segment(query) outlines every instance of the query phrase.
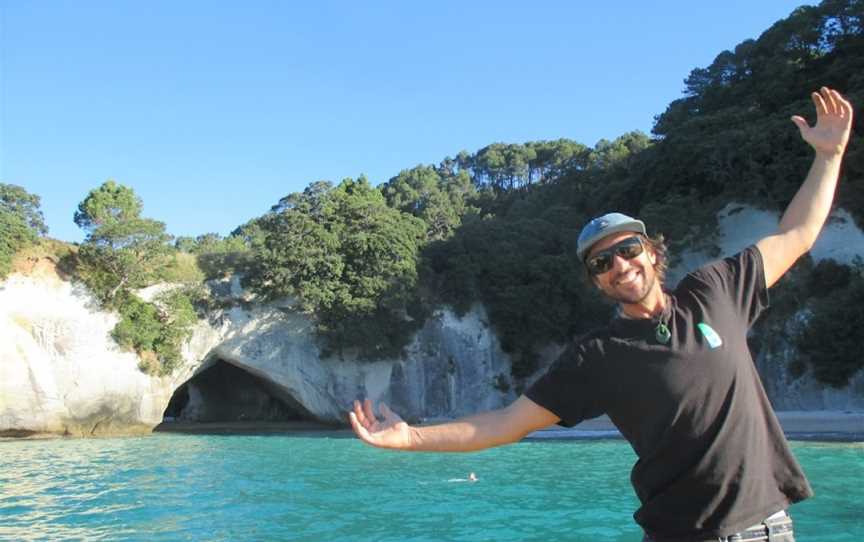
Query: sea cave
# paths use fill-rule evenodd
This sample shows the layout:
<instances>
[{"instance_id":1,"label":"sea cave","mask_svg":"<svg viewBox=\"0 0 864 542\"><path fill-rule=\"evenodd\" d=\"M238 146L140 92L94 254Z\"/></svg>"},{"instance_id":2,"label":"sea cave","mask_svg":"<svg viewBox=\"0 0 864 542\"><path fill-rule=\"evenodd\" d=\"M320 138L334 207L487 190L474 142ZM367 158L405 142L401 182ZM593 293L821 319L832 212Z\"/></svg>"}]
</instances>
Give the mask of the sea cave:
<instances>
[{"instance_id":1,"label":"sea cave","mask_svg":"<svg viewBox=\"0 0 864 542\"><path fill-rule=\"evenodd\" d=\"M197 373L176 389L163 415L164 422L199 423L286 422L314 421L313 417L281 387L240 367L219 359Z\"/></svg>"}]
</instances>

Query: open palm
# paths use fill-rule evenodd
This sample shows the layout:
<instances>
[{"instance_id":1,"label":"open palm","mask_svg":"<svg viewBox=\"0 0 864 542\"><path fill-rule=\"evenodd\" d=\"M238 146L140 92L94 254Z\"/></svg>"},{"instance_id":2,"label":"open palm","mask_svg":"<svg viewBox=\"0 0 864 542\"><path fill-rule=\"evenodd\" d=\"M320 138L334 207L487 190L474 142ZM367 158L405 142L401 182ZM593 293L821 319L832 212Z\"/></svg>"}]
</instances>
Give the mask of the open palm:
<instances>
[{"instance_id":1,"label":"open palm","mask_svg":"<svg viewBox=\"0 0 864 542\"><path fill-rule=\"evenodd\" d=\"M814 92L811 96L816 108L817 116L816 126L811 127L801 116L793 116L792 120L800 130L802 138L819 153L830 154L841 154L847 144L850 133L853 113L851 104L847 101L836 91L823 87L819 92Z\"/></svg>"},{"instance_id":2,"label":"open palm","mask_svg":"<svg viewBox=\"0 0 864 542\"><path fill-rule=\"evenodd\" d=\"M378 420L374 413L371 401L367 399L362 402L354 401L354 410L348 414L353 429L360 439L369 444L380 448L406 449L410 447L412 442L410 427L383 402L379 407L384 420Z\"/></svg>"}]
</instances>

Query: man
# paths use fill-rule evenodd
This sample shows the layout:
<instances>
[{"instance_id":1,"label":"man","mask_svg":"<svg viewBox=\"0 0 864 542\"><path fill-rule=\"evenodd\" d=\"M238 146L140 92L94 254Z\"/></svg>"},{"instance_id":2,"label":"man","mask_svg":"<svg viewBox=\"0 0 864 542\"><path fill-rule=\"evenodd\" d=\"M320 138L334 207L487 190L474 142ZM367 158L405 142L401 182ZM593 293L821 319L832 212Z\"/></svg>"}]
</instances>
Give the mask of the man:
<instances>
[{"instance_id":1,"label":"man","mask_svg":"<svg viewBox=\"0 0 864 542\"><path fill-rule=\"evenodd\" d=\"M643 222L615 212L588 222L578 238L577 251L597 288L619 304L619 314L606 326L579 339L531 389L506 408L435 426L411 427L382 404L383 421L376 420L370 401L356 402L349 417L356 434L368 444L385 448L434 451L472 451L518 441L531 432L557 422L566 426L606 413L632 446L639 458L630 476L642 507L633 515L645 532L645 541L741 540L793 540L787 506L813 495L810 486L793 456L765 394L745 341L748 329L768 303L767 291L813 244L829 212L851 126L852 106L837 92L824 87L812 96L818 116L814 128L799 116L791 118L816 155L808 175L781 218L778 231L732 257L707 265L685 277L673 292L662 290L666 248L647 237Z\"/></svg>"}]
</instances>

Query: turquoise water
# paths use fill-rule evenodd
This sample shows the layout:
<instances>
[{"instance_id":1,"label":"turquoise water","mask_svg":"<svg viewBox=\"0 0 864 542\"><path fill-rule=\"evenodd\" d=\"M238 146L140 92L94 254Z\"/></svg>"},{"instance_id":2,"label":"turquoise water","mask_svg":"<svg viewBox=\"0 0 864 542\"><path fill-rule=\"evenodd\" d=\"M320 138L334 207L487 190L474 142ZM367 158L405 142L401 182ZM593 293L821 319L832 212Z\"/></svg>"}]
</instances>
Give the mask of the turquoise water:
<instances>
[{"instance_id":1,"label":"turquoise water","mask_svg":"<svg viewBox=\"0 0 864 542\"><path fill-rule=\"evenodd\" d=\"M633 453L622 440L533 441L473 454L407 454L371 449L352 439L273 436L208 436L163 434L139 438L0 442L0 540L373 540L377 541L428 540L579 540L640 541L641 534L630 517L637 504L628 482ZM810 477L818 497L792 507L798 541L864 541L864 444L793 443L795 452ZM463 481L472 470L480 478L476 484Z\"/></svg>"}]
</instances>

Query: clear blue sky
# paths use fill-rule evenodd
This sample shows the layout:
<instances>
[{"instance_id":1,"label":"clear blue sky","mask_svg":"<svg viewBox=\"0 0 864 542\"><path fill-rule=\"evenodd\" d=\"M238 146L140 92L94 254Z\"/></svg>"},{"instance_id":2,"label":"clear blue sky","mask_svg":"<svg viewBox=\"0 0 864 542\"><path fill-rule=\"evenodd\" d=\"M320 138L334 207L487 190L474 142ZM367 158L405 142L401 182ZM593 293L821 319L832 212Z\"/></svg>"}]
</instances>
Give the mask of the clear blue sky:
<instances>
[{"instance_id":1,"label":"clear blue sky","mask_svg":"<svg viewBox=\"0 0 864 542\"><path fill-rule=\"evenodd\" d=\"M569 138L590 146L635 129L650 132L654 116L682 94L683 80L693 68L708 66L717 54L759 34L805 2L798 0L747 0L601 3L575 0L555 2L400 2L48 1L0 0L0 182L17 184L40 196L51 236L73 242L84 238L71 219L87 192L110 178L133 188L144 201L144 216L164 221L173 235L223 234L267 210L282 197L320 179L337 181L365 173L375 185L417 164L433 164L464 149L472 153L490 143Z\"/></svg>"}]
</instances>

